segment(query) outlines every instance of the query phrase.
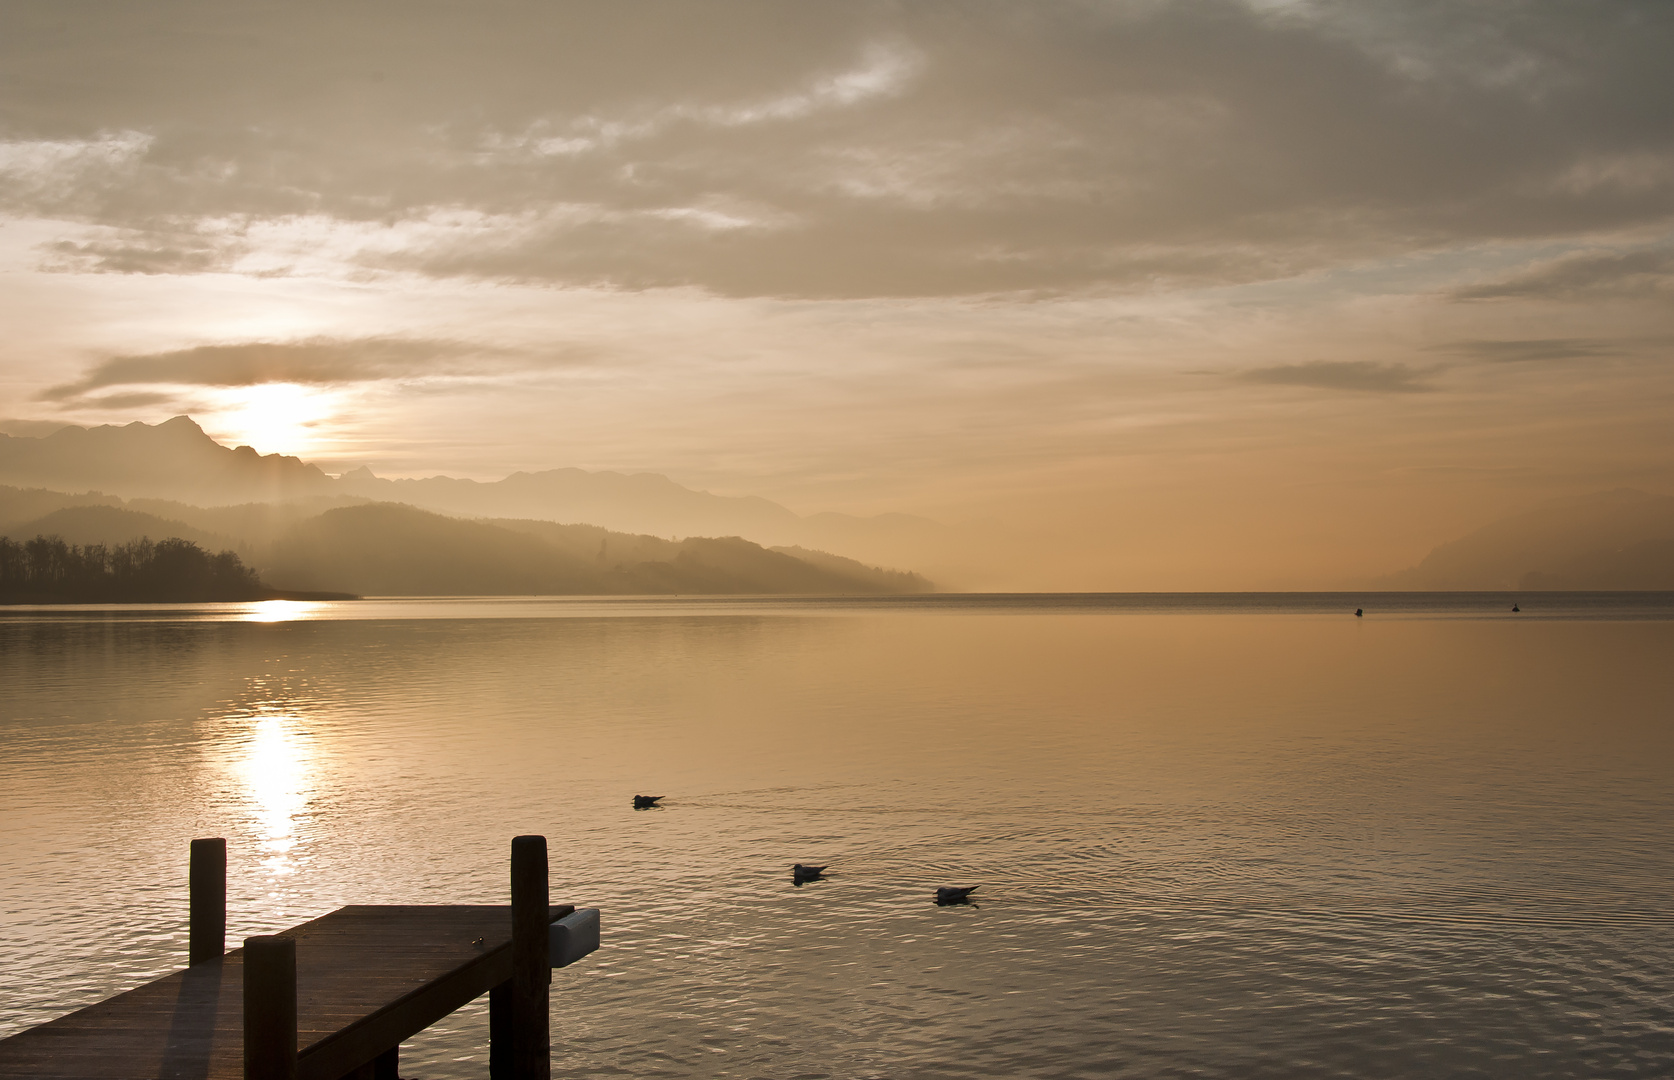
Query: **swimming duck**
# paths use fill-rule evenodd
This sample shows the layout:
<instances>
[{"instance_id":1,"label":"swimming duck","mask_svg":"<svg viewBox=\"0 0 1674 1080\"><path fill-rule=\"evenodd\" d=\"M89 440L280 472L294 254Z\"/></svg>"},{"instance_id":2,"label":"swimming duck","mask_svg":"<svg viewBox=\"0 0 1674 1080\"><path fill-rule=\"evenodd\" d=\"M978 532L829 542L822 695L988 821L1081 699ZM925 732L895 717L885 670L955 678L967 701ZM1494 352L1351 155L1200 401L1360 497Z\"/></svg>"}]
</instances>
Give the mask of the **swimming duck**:
<instances>
[{"instance_id":1,"label":"swimming duck","mask_svg":"<svg viewBox=\"0 0 1674 1080\"><path fill-rule=\"evenodd\" d=\"M633 795L633 805L634 809L638 810L658 808L658 802L666 796Z\"/></svg>"},{"instance_id":2,"label":"swimming duck","mask_svg":"<svg viewBox=\"0 0 1674 1080\"><path fill-rule=\"evenodd\" d=\"M800 886L805 883L822 880L826 866L803 865L805 864L793 864L793 884Z\"/></svg>"},{"instance_id":3,"label":"swimming duck","mask_svg":"<svg viewBox=\"0 0 1674 1080\"><path fill-rule=\"evenodd\" d=\"M1363 617L1363 609L1357 608L1354 613L1356 617Z\"/></svg>"},{"instance_id":4,"label":"swimming duck","mask_svg":"<svg viewBox=\"0 0 1674 1080\"><path fill-rule=\"evenodd\" d=\"M935 903L939 906L959 905L968 903L970 894L981 886L971 886L969 887L941 887L937 889Z\"/></svg>"}]
</instances>

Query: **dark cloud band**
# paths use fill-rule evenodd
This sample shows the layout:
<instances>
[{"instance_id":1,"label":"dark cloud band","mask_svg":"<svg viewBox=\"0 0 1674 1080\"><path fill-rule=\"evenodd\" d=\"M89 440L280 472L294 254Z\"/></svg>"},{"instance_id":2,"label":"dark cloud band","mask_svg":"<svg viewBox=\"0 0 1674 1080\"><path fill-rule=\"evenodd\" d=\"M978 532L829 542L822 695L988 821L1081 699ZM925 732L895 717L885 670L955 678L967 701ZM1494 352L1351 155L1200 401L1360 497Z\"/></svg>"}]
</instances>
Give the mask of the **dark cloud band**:
<instances>
[{"instance_id":1,"label":"dark cloud band","mask_svg":"<svg viewBox=\"0 0 1674 1080\"><path fill-rule=\"evenodd\" d=\"M290 272L296 247L348 269L634 288L694 286L729 295L832 297L1021 293L1261 280L1421 247L1650 228L1674 215L1674 6L1650 1L1542 0L1441 4L1404 0L1350 0L1269 7L1226 1L932 0L914 4L771 5L754 0L624 0L603 6L509 2L470 10L375 1L343 8L276 8L179 0L113 7L66 24L55 0L17 0L0 22L0 208L113 230L48 253L69 268L131 273ZM1529 277L1460 291L1464 301L1581 290L1669 271L1666 262L1606 254ZM99 72L67 84L63 70Z\"/></svg>"},{"instance_id":2,"label":"dark cloud band","mask_svg":"<svg viewBox=\"0 0 1674 1080\"><path fill-rule=\"evenodd\" d=\"M1327 390L1369 393L1419 393L1433 389L1421 379L1424 373L1404 365L1357 361L1313 361L1301 363L1252 369L1240 373L1236 376L1240 381L1272 385L1305 387Z\"/></svg>"},{"instance_id":3,"label":"dark cloud band","mask_svg":"<svg viewBox=\"0 0 1674 1080\"><path fill-rule=\"evenodd\" d=\"M149 354L113 357L97 365L79 380L50 388L40 396L45 401L72 402L105 388L155 385L233 387L277 383L309 385L335 385L431 373L444 365L482 352L454 342L394 339L316 339L283 343L262 342L214 345ZM116 399L108 396L100 400L107 405Z\"/></svg>"}]
</instances>

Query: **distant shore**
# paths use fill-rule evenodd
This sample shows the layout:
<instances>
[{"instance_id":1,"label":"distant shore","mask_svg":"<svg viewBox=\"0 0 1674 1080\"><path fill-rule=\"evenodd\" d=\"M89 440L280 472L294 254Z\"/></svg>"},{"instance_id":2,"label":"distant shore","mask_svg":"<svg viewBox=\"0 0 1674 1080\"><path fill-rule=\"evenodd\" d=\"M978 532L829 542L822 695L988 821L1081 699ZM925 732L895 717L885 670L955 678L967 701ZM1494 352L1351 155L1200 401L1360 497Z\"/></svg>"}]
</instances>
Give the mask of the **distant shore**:
<instances>
[{"instance_id":1,"label":"distant shore","mask_svg":"<svg viewBox=\"0 0 1674 1080\"><path fill-rule=\"evenodd\" d=\"M140 605L166 603L258 602L277 600L305 602L328 602L361 600L360 596L348 593L274 590L262 590L253 594L229 595L171 595L165 594L141 596L125 595L71 595L47 593L14 593L0 594L0 606L97 604L102 605Z\"/></svg>"}]
</instances>

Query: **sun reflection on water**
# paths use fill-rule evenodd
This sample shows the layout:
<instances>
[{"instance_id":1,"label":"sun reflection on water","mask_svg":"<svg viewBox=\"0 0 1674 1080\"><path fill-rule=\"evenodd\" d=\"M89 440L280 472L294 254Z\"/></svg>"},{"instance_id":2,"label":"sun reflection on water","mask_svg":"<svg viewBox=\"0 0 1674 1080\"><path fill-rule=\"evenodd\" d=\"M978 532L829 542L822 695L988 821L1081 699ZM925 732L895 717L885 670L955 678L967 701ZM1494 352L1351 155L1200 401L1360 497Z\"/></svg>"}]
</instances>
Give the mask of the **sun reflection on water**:
<instances>
[{"instance_id":1,"label":"sun reflection on water","mask_svg":"<svg viewBox=\"0 0 1674 1080\"><path fill-rule=\"evenodd\" d=\"M257 838L264 853L263 866L273 875L285 875L295 872L294 850L298 843L298 825L309 801L314 771L312 751L295 715L262 715L255 718L238 770L251 800Z\"/></svg>"},{"instance_id":2,"label":"sun reflection on water","mask_svg":"<svg viewBox=\"0 0 1674 1080\"><path fill-rule=\"evenodd\" d=\"M251 603L241 617L248 622L269 623L289 621L307 618L323 605L313 602L285 600L269 600Z\"/></svg>"}]
</instances>

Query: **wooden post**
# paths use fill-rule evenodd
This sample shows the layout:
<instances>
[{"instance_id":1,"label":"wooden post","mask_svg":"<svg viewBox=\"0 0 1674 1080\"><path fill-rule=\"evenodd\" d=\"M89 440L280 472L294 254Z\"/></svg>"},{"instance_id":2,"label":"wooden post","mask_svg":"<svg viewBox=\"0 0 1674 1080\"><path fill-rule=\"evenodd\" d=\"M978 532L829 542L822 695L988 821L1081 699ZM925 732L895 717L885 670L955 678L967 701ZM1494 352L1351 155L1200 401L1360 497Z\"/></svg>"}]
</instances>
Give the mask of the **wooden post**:
<instances>
[{"instance_id":1,"label":"wooden post","mask_svg":"<svg viewBox=\"0 0 1674 1080\"><path fill-rule=\"evenodd\" d=\"M549 935L550 915L547 840L544 836L526 835L513 838L511 873L512 913L512 1072L514 1080L550 1080L550 992Z\"/></svg>"},{"instance_id":2,"label":"wooden post","mask_svg":"<svg viewBox=\"0 0 1674 1080\"><path fill-rule=\"evenodd\" d=\"M489 995L489 1017L490 1039L489 1072L490 1080L513 1080L513 1061L512 982L508 980L491 988Z\"/></svg>"},{"instance_id":3,"label":"wooden post","mask_svg":"<svg viewBox=\"0 0 1674 1080\"><path fill-rule=\"evenodd\" d=\"M245 939L243 963L244 1080L297 1080L297 990L296 943L294 939L276 936L258 936Z\"/></svg>"},{"instance_id":4,"label":"wooden post","mask_svg":"<svg viewBox=\"0 0 1674 1080\"><path fill-rule=\"evenodd\" d=\"M193 839L190 844L189 875L189 965L223 957L225 950L226 908L226 841L222 838Z\"/></svg>"}]
</instances>

